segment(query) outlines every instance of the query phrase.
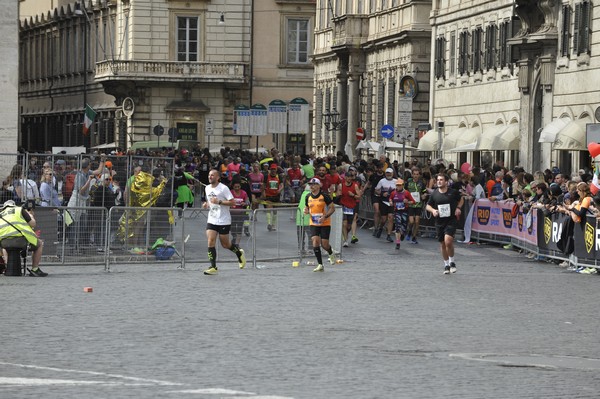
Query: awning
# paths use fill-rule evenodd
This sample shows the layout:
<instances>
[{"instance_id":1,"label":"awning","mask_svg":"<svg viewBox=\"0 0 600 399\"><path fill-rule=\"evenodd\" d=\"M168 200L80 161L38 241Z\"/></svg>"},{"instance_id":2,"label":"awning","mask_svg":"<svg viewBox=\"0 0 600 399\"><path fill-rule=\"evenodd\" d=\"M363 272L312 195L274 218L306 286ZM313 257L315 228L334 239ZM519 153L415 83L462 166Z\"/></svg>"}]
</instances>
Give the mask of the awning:
<instances>
[{"instance_id":1,"label":"awning","mask_svg":"<svg viewBox=\"0 0 600 399\"><path fill-rule=\"evenodd\" d=\"M409 145L403 145L402 143L398 143L390 140L384 139L383 141L383 145L387 151L387 149L398 150L416 150L418 149Z\"/></svg>"},{"instance_id":2,"label":"awning","mask_svg":"<svg viewBox=\"0 0 600 399\"><path fill-rule=\"evenodd\" d=\"M567 125L571 122L571 118L567 117L561 117L563 118L558 118L554 120L547 125L543 128L540 134L539 143L553 143L556 139L559 132Z\"/></svg>"},{"instance_id":3,"label":"awning","mask_svg":"<svg viewBox=\"0 0 600 399\"><path fill-rule=\"evenodd\" d=\"M477 150L484 151L490 151L495 150L493 145L494 139L504 131L508 127L502 124L498 125L491 126L485 129L484 130L479 140Z\"/></svg>"},{"instance_id":4,"label":"awning","mask_svg":"<svg viewBox=\"0 0 600 399\"><path fill-rule=\"evenodd\" d=\"M591 123L589 119L580 119L572 121L559 131L552 147L553 150L587 150L586 141L586 124Z\"/></svg>"},{"instance_id":5,"label":"awning","mask_svg":"<svg viewBox=\"0 0 600 399\"><path fill-rule=\"evenodd\" d=\"M460 128L453 131L447 135L444 139L442 146L442 151L448 151L454 148L474 142L478 140L480 135L481 130L480 127L476 127L472 128Z\"/></svg>"},{"instance_id":6,"label":"awning","mask_svg":"<svg viewBox=\"0 0 600 399\"><path fill-rule=\"evenodd\" d=\"M474 142L466 144L447 150L447 152L469 152L478 151L477 147L478 143L479 142L475 141Z\"/></svg>"},{"instance_id":7,"label":"awning","mask_svg":"<svg viewBox=\"0 0 600 399\"><path fill-rule=\"evenodd\" d=\"M418 151L438 151L438 132L435 130L429 130L424 136L419 139L418 148L417 146Z\"/></svg>"},{"instance_id":8,"label":"awning","mask_svg":"<svg viewBox=\"0 0 600 399\"><path fill-rule=\"evenodd\" d=\"M514 123L507 126L505 126L503 130L493 138L492 145L490 150L519 150L520 140L519 123Z\"/></svg>"},{"instance_id":9,"label":"awning","mask_svg":"<svg viewBox=\"0 0 600 399\"><path fill-rule=\"evenodd\" d=\"M129 148L130 150L145 149L160 149L163 147L177 147L177 143L174 144L169 141L168 136L165 136L165 138L160 140L156 140L140 141L134 142Z\"/></svg>"},{"instance_id":10,"label":"awning","mask_svg":"<svg viewBox=\"0 0 600 399\"><path fill-rule=\"evenodd\" d=\"M366 140L361 140L357 146L356 149L364 149L373 151L377 152L380 148L380 144L377 142Z\"/></svg>"},{"instance_id":11,"label":"awning","mask_svg":"<svg viewBox=\"0 0 600 399\"><path fill-rule=\"evenodd\" d=\"M111 142L113 143L108 143L96 145L97 146L89 147L92 149L102 149L115 148L117 147L117 143L115 142Z\"/></svg>"}]
</instances>

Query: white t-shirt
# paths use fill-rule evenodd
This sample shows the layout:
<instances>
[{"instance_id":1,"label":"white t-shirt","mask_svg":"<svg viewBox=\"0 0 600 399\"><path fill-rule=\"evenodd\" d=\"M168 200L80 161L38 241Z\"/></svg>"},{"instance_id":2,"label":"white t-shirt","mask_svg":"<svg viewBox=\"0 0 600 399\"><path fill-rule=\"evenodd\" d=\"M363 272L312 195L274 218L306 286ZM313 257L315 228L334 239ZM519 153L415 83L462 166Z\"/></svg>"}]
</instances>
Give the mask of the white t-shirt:
<instances>
[{"instance_id":1,"label":"white t-shirt","mask_svg":"<svg viewBox=\"0 0 600 399\"><path fill-rule=\"evenodd\" d=\"M211 185L206 186L205 190L207 201L209 205L209 210L207 222L214 225L231 225L231 216L229 206L224 205L212 204L210 200L216 198L221 201L230 200L234 198L228 187L220 182L215 188Z\"/></svg>"}]
</instances>

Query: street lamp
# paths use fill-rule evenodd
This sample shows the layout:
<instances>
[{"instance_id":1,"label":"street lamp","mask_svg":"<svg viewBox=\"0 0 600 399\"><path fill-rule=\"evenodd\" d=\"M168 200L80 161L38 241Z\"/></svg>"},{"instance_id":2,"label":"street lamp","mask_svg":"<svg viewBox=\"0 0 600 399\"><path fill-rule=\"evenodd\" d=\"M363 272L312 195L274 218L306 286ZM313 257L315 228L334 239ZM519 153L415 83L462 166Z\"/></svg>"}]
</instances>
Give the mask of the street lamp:
<instances>
[{"instance_id":1,"label":"street lamp","mask_svg":"<svg viewBox=\"0 0 600 399\"><path fill-rule=\"evenodd\" d=\"M398 138L402 140L402 164L403 166L405 162L406 142L406 141L412 138L412 133L408 133L404 131L398 134Z\"/></svg>"},{"instance_id":2,"label":"street lamp","mask_svg":"<svg viewBox=\"0 0 600 399\"><path fill-rule=\"evenodd\" d=\"M340 120L340 114L334 107L333 110L326 109L324 113L323 112L324 121L323 123L327 131L342 130L346 125L348 120L344 119Z\"/></svg>"},{"instance_id":3,"label":"street lamp","mask_svg":"<svg viewBox=\"0 0 600 399\"><path fill-rule=\"evenodd\" d=\"M83 89L83 106L84 120L87 104L87 86L88 52L88 36L87 32L88 28L88 17L85 11L80 3L75 3L74 15L85 18L83 24ZM85 136L84 138L84 146L85 144ZM90 147L91 145L91 137L90 139Z\"/></svg>"}]
</instances>

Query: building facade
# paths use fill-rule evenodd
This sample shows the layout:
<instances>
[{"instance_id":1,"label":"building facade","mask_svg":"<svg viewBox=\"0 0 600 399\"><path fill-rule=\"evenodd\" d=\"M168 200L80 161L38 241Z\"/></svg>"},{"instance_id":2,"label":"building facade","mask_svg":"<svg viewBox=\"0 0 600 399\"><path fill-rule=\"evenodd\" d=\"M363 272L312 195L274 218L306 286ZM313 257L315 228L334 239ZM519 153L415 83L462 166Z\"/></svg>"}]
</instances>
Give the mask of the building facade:
<instances>
[{"instance_id":1,"label":"building facade","mask_svg":"<svg viewBox=\"0 0 600 399\"><path fill-rule=\"evenodd\" d=\"M590 160L586 150L586 124L594 122L593 115L600 102L600 98L597 94L600 83L591 76L598 76L600 63L597 21L600 17L600 12L587 1L483 1L465 2L457 0L435 2L431 14L433 49L431 82L432 86L430 119L435 129L428 133L421 148L434 151L442 150L445 158L460 163L467 161L485 167L500 158L510 165L521 165L530 171L556 167L568 173L589 165Z\"/></svg>"},{"instance_id":2,"label":"building facade","mask_svg":"<svg viewBox=\"0 0 600 399\"><path fill-rule=\"evenodd\" d=\"M387 125L394 128L395 135L389 141L404 141L412 144L417 127L428 124L429 94L429 77L431 50L430 1L362 0L317 0L314 55L313 60L315 66L314 119L314 146L320 155L338 151L355 152L357 145L357 129L363 130L367 140L378 141L382 139L382 128ZM402 111L408 99L411 112L406 123L406 112ZM332 123L339 113L339 124Z\"/></svg>"},{"instance_id":3,"label":"building facade","mask_svg":"<svg viewBox=\"0 0 600 399\"><path fill-rule=\"evenodd\" d=\"M18 16L19 4L17 0L12 0L3 5L3 11L0 17L0 69L1 73L0 86L2 93L0 100L0 153L15 153L17 149L18 137L19 106L18 97Z\"/></svg>"},{"instance_id":4,"label":"building facade","mask_svg":"<svg viewBox=\"0 0 600 399\"><path fill-rule=\"evenodd\" d=\"M312 93L312 69L307 61L311 36L291 42L286 40L289 30L305 35L310 33L315 5L309 1L264 1L259 7L251 0L228 1L116 0L79 3L58 2L53 9L45 10L32 6L33 0L25 0L30 17L21 19L21 101L22 144L30 150L45 150L53 146L84 145L88 147L114 144L122 149L143 145L157 147L167 143L170 135L190 145L197 143L203 147L227 146L247 148L253 143L252 136L235 136L233 114L236 106L280 98L285 100ZM81 134L85 104L89 105L98 113L89 136ZM275 17L285 25L269 23Z\"/></svg>"}]
</instances>

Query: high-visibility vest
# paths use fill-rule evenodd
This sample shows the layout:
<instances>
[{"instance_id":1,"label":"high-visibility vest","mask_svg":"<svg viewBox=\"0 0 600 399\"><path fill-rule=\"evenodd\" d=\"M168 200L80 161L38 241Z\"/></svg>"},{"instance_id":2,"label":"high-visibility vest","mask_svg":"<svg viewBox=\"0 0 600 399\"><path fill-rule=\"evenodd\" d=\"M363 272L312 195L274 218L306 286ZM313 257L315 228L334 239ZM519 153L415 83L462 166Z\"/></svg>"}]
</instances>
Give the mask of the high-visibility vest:
<instances>
[{"instance_id":1,"label":"high-visibility vest","mask_svg":"<svg viewBox=\"0 0 600 399\"><path fill-rule=\"evenodd\" d=\"M0 234L0 241L7 238L24 236L31 245L38 246L38 238L33 230L21 215L22 208L18 206L13 206L9 205L4 207L0 210Z\"/></svg>"}]
</instances>

